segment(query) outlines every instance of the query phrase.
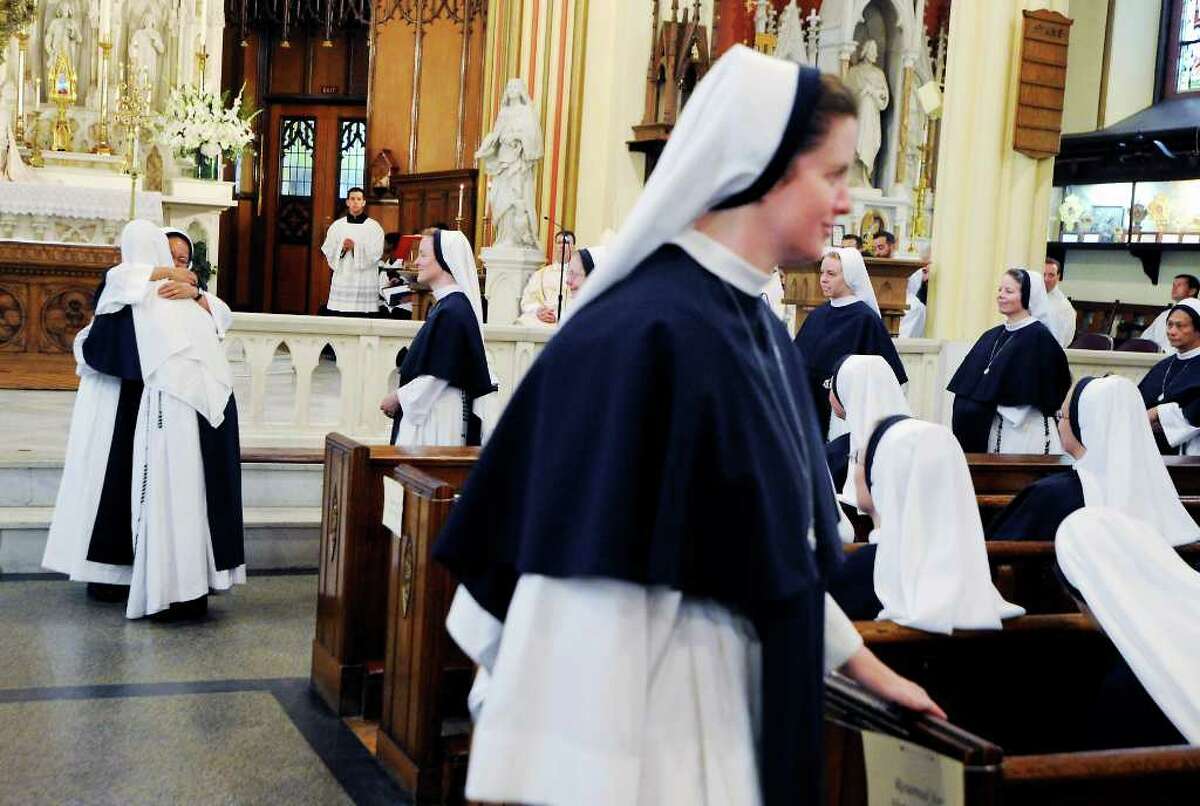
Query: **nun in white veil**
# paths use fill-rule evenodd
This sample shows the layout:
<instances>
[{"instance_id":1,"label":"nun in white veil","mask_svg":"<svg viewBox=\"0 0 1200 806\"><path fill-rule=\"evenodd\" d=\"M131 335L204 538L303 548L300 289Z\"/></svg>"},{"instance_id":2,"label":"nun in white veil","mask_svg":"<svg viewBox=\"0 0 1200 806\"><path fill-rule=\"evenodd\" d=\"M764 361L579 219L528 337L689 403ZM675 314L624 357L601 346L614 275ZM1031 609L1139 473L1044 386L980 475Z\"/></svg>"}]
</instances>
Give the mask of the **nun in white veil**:
<instances>
[{"instance_id":1,"label":"nun in white veil","mask_svg":"<svg viewBox=\"0 0 1200 806\"><path fill-rule=\"evenodd\" d=\"M921 289L925 282L925 269L917 269L909 277L906 284L906 300L908 308L900 323L899 334L901 338L925 338L927 308L925 303L920 296Z\"/></svg>"},{"instance_id":2,"label":"nun in white veil","mask_svg":"<svg viewBox=\"0 0 1200 806\"><path fill-rule=\"evenodd\" d=\"M871 615L854 611L874 592L879 608L876 618L932 632L949 633L956 629L1000 629L1002 619L1023 615L1024 609L1003 599L991 580L981 520L966 459L952 434L946 427L898 415L884 419L872 432L855 473L858 506L870 513L876 525L870 536L870 545L854 553L833 593L853 618Z\"/></svg>"},{"instance_id":3,"label":"nun in white veil","mask_svg":"<svg viewBox=\"0 0 1200 806\"><path fill-rule=\"evenodd\" d=\"M481 671L472 703L476 715L466 793L472 800L562 804L814 804L820 796L822 670L836 668L861 681L865 663L898 685L884 695L936 713L926 695L882 666L823 592L823 579L840 552L835 505L809 398L792 392L805 373L786 331L760 299L773 265L818 257L828 235L822 223L850 204L844 176L852 157L854 100L836 80L736 45L717 62L695 89L646 188L607 253L518 387L435 546L435 555L460 581L446 628ZM754 262L734 241L738 235L759 243ZM730 506L696 506L721 490ZM739 521L739 550L727 551L733 520ZM779 230L762 226L779 214ZM811 193L818 182L833 195ZM798 216L795 201L812 203Z\"/></svg>"},{"instance_id":4,"label":"nun in white veil","mask_svg":"<svg viewBox=\"0 0 1200 806\"><path fill-rule=\"evenodd\" d=\"M1188 564L1150 522L1131 517L1126 510L1089 506L1070 515L1060 526L1055 542L1056 557L1064 576L1082 597L1090 614L1110 638L1142 686L1181 735L1192 745L1200 742L1200 574ZM1171 738L1154 738L1155 743L1169 742ZM1152 723L1154 714L1142 715ZM1128 724L1122 729L1137 730Z\"/></svg>"},{"instance_id":5,"label":"nun in white veil","mask_svg":"<svg viewBox=\"0 0 1200 806\"><path fill-rule=\"evenodd\" d=\"M881 356L891 368L899 385L907 382L907 376L892 339L880 316L880 311L861 253L854 248L829 248L821 263L820 285L829 301L809 312L794 339L808 367L811 389L818 408L819 422L829 426L828 437L833 438L840 436L843 425L840 419L831 419L831 412L825 388L838 361L847 354Z\"/></svg>"},{"instance_id":6,"label":"nun in white veil","mask_svg":"<svg viewBox=\"0 0 1200 806\"><path fill-rule=\"evenodd\" d=\"M437 230L421 239L418 261L418 281L432 288L436 302L399 366L399 389L385 396L379 408L394 420L391 443L398 445L481 445L492 430L496 385L488 366L482 335L483 313L474 252L464 233L454 230Z\"/></svg>"},{"instance_id":7,"label":"nun in white veil","mask_svg":"<svg viewBox=\"0 0 1200 806\"><path fill-rule=\"evenodd\" d=\"M237 417L229 368L206 294L189 283L157 278L173 264L165 235L149 222L133 221L122 232L122 264L109 270L96 310L97 318L129 311L132 335L113 334L114 347L89 360L89 343L98 336L90 331L80 347L82 377L89 380L93 371L110 372L120 379L115 415L101 414L97 429L75 427L81 407L94 399L87 393L77 401L68 448L68 459L43 564L78 579L129 586L126 616L133 619L183 605L190 616L204 613L209 590L224 590L245 581ZM121 465L116 451L130 449L116 434L126 392L139 392L135 416L126 424L132 431L132 469L121 484L131 503L124 526L115 507L104 505L105 494L115 493L112 471ZM111 438L105 473L95 472L104 438Z\"/></svg>"},{"instance_id":8,"label":"nun in white veil","mask_svg":"<svg viewBox=\"0 0 1200 806\"><path fill-rule=\"evenodd\" d=\"M827 444L826 451L836 486L841 488L840 500L855 507L857 495L853 469L854 457L860 457L875 425L884 418L895 415L911 415L909 404L891 369L880 356L848 355L839 362L830 381L829 398L834 415L845 422L848 432Z\"/></svg>"}]
</instances>

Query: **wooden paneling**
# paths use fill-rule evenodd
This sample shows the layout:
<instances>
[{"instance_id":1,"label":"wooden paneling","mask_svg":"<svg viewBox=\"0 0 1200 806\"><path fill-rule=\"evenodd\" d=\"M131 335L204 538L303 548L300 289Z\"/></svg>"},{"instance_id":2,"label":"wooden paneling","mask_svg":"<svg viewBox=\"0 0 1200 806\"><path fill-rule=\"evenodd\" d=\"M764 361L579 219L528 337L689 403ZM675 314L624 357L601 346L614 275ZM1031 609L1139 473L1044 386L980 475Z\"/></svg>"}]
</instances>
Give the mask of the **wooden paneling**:
<instances>
[{"instance_id":1,"label":"wooden paneling","mask_svg":"<svg viewBox=\"0 0 1200 806\"><path fill-rule=\"evenodd\" d=\"M285 47L281 40L273 40L270 46L270 69L268 86L270 95L304 95L306 88L306 56L307 48L298 46L294 43L289 42L290 47Z\"/></svg>"},{"instance_id":2,"label":"wooden paneling","mask_svg":"<svg viewBox=\"0 0 1200 806\"><path fill-rule=\"evenodd\" d=\"M472 169L454 171L445 171L426 174L403 174L393 179L392 192L399 199L398 230L407 233L414 233L437 222L443 223L452 228L456 227L460 186L463 194L461 230L474 242L475 223L474 218L477 171Z\"/></svg>"},{"instance_id":3,"label":"wooden paneling","mask_svg":"<svg viewBox=\"0 0 1200 806\"><path fill-rule=\"evenodd\" d=\"M889 258L876 258L868 256L864 259L884 322L890 334L896 336L899 332L899 323L907 309L906 289L908 276L921 267L920 261ZM781 266L785 292L784 303L797 305L797 326L802 324L810 311L827 301L820 290L819 281L819 264L815 263L808 266Z\"/></svg>"},{"instance_id":4,"label":"wooden paneling","mask_svg":"<svg viewBox=\"0 0 1200 806\"><path fill-rule=\"evenodd\" d=\"M1053 156L1059 152L1063 103L1066 81L1067 48L1072 21L1056 11L1024 11L1023 45L1021 54L1019 94L1013 145L1014 150L1035 159Z\"/></svg>"},{"instance_id":5,"label":"wooden paneling","mask_svg":"<svg viewBox=\"0 0 1200 806\"><path fill-rule=\"evenodd\" d=\"M92 298L106 270L120 262L120 253L116 247L0 242L0 388L39 389L75 389L78 385L72 348L74 337L93 317Z\"/></svg>"}]
</instances>

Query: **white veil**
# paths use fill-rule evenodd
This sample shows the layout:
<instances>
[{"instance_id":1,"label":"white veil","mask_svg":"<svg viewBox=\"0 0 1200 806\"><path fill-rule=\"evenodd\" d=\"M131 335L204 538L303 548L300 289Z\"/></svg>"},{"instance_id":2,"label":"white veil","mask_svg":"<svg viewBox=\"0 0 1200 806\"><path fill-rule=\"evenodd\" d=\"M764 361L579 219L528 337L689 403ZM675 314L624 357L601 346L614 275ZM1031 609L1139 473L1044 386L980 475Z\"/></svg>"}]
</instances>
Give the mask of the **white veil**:
<instances>
[{"instance_id":1,"label":"white veil","mask_svg":"<svg viewBox=\"0 0 1200 806\"><path fill-rule=\"evenodd\" d=\"M796 64L759 53L737 44L715 63L698 85L683 110L652 175L609 248L604 265L596 268L564 317L564 321L626 277L652 252L689 228L701 216L735 194L752 186L772 163L791 121L794 107L810 104L819 86L816 71L802 69Z\"/></svg>"},{"instance_id":2,"label":"white veil","mask_svg":"<svg viewBox=\"0 0 1200 806\"><path fill-rule=\"evenodd\" d=\"M1157 448L1146 414L1144 404L1136 386L1126 378L1110 376L1090 380L1077 395L1079 400L1070 409L1078 419L1077 426L1087 453L1073 465L1082 485L1086 507L1111 507L1148 524L1173 546L1200 540L1200 528L1183 506Z\"/></svg>"},{"instance_id":3,"label":"white veil","mask_svg":"<svg viewBox=\"0 0 1200 806\"><path fill-rule=\"evenodd\" d=\"M842 267L844 280L855 296L869 307L877 316L881 316L880 309L861 252L857 249L845 247L831 247L826 250L826 254L833 254L838 256Z\"/></svg>"},{"instance_id":4,"label":"white veil","mask_svg":"<svg viewBox=\"0 0 1200 806\"><path fill-rule=\"evenodd\" d=\"M1190 743L1200 743L1200 625L1200 575L1147 524L1118 510L1088 506L1069 515L1059 527L1054 543L1058 563L1068 581L1083 595L1089 609L1154 701Z\"/></svg>"},{"instance_id":5,"label":"white veil","mask_svg":"<svg viewBox=\"0 0 1200 806\"><path fill-rule=\"evenodd\" d=\"M896 379L895 373L882 357L875 355L849 355L841 364L833 380L833 389L846 414L846 423L850 439L849 449L852 460L842 492L842 499L857 507L857 494L854 476L853 457L861 454L876 424L884 418L894 415L911 415L910 407Z\"/></svg>"},{"instance_id":6,"label":"white veil","mask_svg":"<svg viewBox=\"0 0 1200 806\"><path fill-rule=\"evenodd\" d=\"M892 426L878 442L870 468L872 497L882 525L870 537L878 546L874 571L874 588L883 608L878 618L933 632L949 633L954 629L1000 629L1002 619L1023 615L1024 609L1003 599L992 583L977 501L965 457L955 436L944 426L909 418Z\"/></svg>"},{"instance_id":7,"label":"white veil","mask_svg":"<svg viewBox=\"0 0 1200 806\"><path fill-rule=\"evenodd\" d=\"M435 253L440 264L451 273L457 283L469 300L481 329L483 325L482 301L478 279L478 271L472 247L464 234L457 230L438 230L434 236Z\"/></svg>"}]
</instances>

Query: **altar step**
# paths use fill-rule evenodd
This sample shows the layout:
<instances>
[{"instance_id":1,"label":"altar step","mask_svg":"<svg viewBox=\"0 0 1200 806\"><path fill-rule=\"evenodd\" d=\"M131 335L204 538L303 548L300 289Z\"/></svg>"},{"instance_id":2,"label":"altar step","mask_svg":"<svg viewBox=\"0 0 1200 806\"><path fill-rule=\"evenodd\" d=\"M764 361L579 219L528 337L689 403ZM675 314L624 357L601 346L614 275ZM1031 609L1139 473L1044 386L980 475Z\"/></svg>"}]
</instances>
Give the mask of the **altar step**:
<instances>
[{"instance_id":1,"label":"altar step","mask_svg":"<svg viewBox=\"0 0 1200 806\"><path fill-rule=\"evenodd\" d=\"M304 568L314 568L318 565L323 467L319 464L243 463L243 498L247 568L252 571ZM61 462L35 461L0 464L0 573L36 573L44 570L40 566L62 471Z\"/></svg>"}]
</instances>

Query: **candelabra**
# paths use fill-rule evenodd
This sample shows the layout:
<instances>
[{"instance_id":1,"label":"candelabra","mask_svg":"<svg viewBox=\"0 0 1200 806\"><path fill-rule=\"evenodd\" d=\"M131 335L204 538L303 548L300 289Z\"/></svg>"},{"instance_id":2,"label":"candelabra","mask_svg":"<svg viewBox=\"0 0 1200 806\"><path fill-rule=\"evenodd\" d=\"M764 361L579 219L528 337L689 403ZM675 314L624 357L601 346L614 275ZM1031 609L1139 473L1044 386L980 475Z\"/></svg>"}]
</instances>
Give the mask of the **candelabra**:
<instances>
[{"instance_id":1,"label":"candelabra","mask_svg":"<svg viewBox=\"0 0 1200 806\"><path fill-rule=\"evenodd\" d=\"M120 86L115 119L116 123L126 131L129 141L129 149L127 171L131 178L131 186L129 220L136 218L136 197L137 183L140 173L138 165L139 159L139 143L142 129L151 121L151 89L144 69L133 74L128 81L123 81Z\"/></svg>"}]
</instances>

